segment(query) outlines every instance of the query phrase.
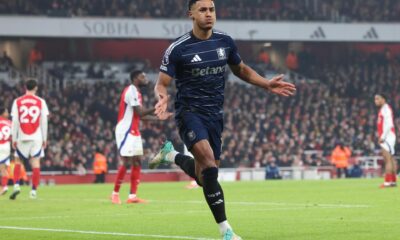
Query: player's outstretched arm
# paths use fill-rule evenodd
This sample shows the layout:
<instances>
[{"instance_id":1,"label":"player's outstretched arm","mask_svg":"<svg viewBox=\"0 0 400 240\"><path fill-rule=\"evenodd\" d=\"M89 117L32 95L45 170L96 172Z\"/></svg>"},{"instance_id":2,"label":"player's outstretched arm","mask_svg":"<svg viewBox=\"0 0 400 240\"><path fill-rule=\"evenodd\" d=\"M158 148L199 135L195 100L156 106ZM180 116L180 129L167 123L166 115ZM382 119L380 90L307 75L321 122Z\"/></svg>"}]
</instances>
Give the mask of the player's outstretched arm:
<instances>
[{"instance_id":1,"label":"player's outstretched arm","mask_svg":"<svg viewBox=\"0 0 400 240\"><path fill-rule=\"evenodd\" d=\"M160 72L159 77L157 81L154 89L156 97L158 100L157 104L155 105L155 109L154 113L160 120L164 120L166 115L166 112L168 104L168 100L169 96L168 97L167 89L172 81L172 77L162 72Z\"/></svg>"},{"instance_id":2,"label":"player's outstretched arm","mask_svg":"<svg viewBox=\"0 0 400 240\"><path fill-rule=\"evenodd\" d=\"M294 84L283 81L284 75L280 75L276 76L269 80L261 76L255 71L251 68L242 62L237 65L230 65L231 70L235 75L244 81L256 86L260 87L275 94L282 96L291 96L295 94L296 88Z\"/></svg>"}]
</instances>

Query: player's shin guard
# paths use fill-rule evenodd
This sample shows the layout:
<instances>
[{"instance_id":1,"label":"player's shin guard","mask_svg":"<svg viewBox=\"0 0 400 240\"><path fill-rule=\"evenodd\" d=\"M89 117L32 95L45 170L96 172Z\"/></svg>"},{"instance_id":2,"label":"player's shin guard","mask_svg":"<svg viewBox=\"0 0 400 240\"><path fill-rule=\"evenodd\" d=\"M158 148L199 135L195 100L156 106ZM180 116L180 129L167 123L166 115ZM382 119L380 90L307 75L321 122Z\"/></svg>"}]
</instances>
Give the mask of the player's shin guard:
<instances>
[{"instance_id":1,"label":"player's shin guard","mask_svg":"<svg viewBox=\"0 0 400 240\"><path fill-rule=\"evenodd\" d=\"M217 179L218 177L218 168L214 167L203 170L202 174L203 180L203 192L207 202L210 208L217 223L220 223L227 220L226 217L225 208L224 195L221 187Z\"/></svg>"},{"instance_id":2,"label":"player's shin guard","mask_svg":"<svg viewBox=\"0 0 400 240\"><path fill-rule=\"evenodd\" d=\"M118 193L120 189L122 183L124 179L126 172L126 168L123 164L118 170L117 176L115 182L114 188L114 192Z\"/></svg>"},{"instance_id":3,"label":"player's shin guard","mask_svg":"<svg viewBox=\"0 0 400 240\"><path fill-rule=\"evenodd\" d=\"M19 185L20 181L21 168L21 164L20 163L16 163L14 167L14 178L13 176L14 183L15 185Z\"/></svg>"},{"instance_id":4,"label":"player's shin guard","mask_svg":"<svg viewBox=\"0 0 400 240\"><path fill-rule=\"evenodd\" d=\"M175 156L175 164L179 166L185 173L191 177L196 180L197 184L201 186L200 182L199 182L195 172L195 159L191 157L180 153Z\"/></svg>"},{"instance_id":5,"label":"player's shin guard","mask_svg":"<svg viewBox=\"0 0 400 240\"><path fill-rule=\"evenodd\" d=\"M40 178L40 168L33 168L32 177L32 190L36 190L39 184Z\"/></svg>"},{"instance_id":6,"label":"player's shin guard","mask_svg":"<svg viewBox=\"0 0 400 240\"><path fill-rule=\"evenodd\" d=\"M136 194L138 186L140 182L140 180L141 166L132 166L131 169L131 177L130 182L131 186L130 190L130 194Z\"/></svg>"}]
</instances>

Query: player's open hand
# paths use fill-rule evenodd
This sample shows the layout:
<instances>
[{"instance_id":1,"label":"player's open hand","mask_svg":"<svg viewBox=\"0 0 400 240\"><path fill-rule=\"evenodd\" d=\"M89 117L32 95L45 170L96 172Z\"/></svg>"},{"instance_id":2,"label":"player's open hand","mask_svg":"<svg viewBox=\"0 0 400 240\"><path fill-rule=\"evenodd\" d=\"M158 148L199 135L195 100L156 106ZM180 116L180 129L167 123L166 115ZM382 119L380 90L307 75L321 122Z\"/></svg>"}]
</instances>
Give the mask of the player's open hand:
<instances>
[{"instance_id":1,"label":"player's open hand","mask_svg":"<svg viewBox=\"0 0 400 240\"><path fill-rule=\"evenodd\" d=\"M168 115L166 112L168 104L168 95L160 94L159 96L159 100L155 106L155 114L160 120L164 120L168 118L168 117L172 115L172 114L168 116Z\"/></svg>"},{"instance_id":2,"label":"player's open hand","mask_svg":"<svg viewBox=\"0 0 400 240\"><path fill-rule=\"evenodd\" d=\"M284 76L285 75L281 74L269 80L269 86L268 90L273 93L278 95L287 97L290 96L294 95L296 91L296 88L294 84L283 81Z\"/></svg>"}]
</instances>

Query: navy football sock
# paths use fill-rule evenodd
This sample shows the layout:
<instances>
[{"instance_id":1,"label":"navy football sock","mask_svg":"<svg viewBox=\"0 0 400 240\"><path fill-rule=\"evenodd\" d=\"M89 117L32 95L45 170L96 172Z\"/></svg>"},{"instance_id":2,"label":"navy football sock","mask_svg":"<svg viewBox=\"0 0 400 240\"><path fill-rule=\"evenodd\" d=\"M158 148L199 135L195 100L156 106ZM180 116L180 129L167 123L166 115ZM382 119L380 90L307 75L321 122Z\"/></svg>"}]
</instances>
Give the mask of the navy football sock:
<instances>
[{"instance_id":1,"label":"navy football sock","mask_svg":"<svg viewBox=\"0 0 400 240\"><path fill-rule=\"evenodd\" d=\"M195 172L195 163L193 158L189 156L179 153L175 156L175 164L179 166L186 174L195 179L197 179Z\"/></svg>"},{"instance_id":2,"label":"navy football sock","mask_svg":"<svg viewBox=\"0 0 400 240\"><path fill-rule=\"evenodd\" d=\"M226 216L225 209L224 195L221 187L217 179L218 177L218 168L214 167L203 170L202 174L203 180L203 192L210 209L212 212L216 222L220 223L227 220Z\"/></svg>"}]
</instances>

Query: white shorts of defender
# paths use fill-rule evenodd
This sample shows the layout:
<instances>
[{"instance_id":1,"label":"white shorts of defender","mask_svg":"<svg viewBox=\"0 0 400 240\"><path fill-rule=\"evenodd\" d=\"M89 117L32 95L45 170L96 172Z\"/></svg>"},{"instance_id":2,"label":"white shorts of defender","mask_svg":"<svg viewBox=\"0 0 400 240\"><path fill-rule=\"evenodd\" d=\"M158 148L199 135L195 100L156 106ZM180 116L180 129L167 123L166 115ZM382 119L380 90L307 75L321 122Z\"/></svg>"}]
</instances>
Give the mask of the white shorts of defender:
<instances>
[{"instance_id":1,"label":"white shorts of defender","mask_svg":"<svg viewBox=\"0 0 400 240\"><path fill-rule=\"evenodd\" d=\"M10 143L6 142L8 143L2 144L0 144L0 164L6 164L8 166L10 163L11 148Z\"/></svg>"},{"instance_id":2,"label":"white shorts of defender","mask_svg":"<svg viewBox=\"0 0 400 240\"><path fill-rule=\"evenodd\" d=\"M28 160L31 158L39 158L44 157L43 145L43 141L18 141L17 144L17 149L15 152L15 156L16 156L23 160Z\"/></svg>"},{"instance_id":3,"label":"white shorts of defender","mask_svg":"<svg viewBox=\"0 0 400 240\"><path fill-rule=\"evenodd\" d=\"M116 133L116 138L117 146L121 157L143 156L143 145L141 136L135 136L131 134L120 134Z\"/></svg>"},{"instance_id":4,"label":"white shorts of defender","mask_svg":"<svg viewBox=\"0 0 400 240\"><path fill-rule=\"evenodd\" d=\"M4 148L0 147L0 165L5 164L7 166L11 165L10 164L10 156L11 152L10 151L10 147L6 148Z\"/></svg>"},{"instance_id":5,"label":"white shorts of defender","mask_svg":"<svg viewBox=\"0 0 400 240\"><path fill-rule=\"evenodd\" d=\"M389 134L386 138L384 142L380 144L381 148L387 151L392 155L396 154L395 153L395 148L396 138L395 134Z\"/></svg>"}]
</instances>

